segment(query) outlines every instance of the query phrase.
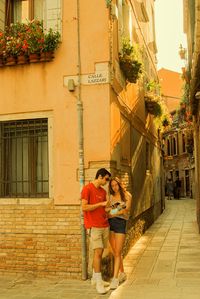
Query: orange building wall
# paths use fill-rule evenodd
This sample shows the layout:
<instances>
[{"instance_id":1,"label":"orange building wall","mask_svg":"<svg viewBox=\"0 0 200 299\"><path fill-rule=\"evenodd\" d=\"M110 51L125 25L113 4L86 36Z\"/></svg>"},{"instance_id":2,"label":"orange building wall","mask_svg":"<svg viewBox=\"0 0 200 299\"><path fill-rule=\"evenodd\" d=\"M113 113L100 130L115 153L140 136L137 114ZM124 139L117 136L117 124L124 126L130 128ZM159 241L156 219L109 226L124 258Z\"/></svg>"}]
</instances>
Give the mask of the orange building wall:
<instances>
[{"instance_id":1,"label":"orange building wall","mask_svg":"<svg viewBox=\"0 0 200 299\"><path fill-rule=\"evenodd\" d=\"M166 69L162 68L158 71L159 81L160 79L161 91L162 93L166 104L170 112L171 112L177 109L179 104L182 93L183 79L182 81L181 75L180 73Z\"/></svg>"}]
</instances>

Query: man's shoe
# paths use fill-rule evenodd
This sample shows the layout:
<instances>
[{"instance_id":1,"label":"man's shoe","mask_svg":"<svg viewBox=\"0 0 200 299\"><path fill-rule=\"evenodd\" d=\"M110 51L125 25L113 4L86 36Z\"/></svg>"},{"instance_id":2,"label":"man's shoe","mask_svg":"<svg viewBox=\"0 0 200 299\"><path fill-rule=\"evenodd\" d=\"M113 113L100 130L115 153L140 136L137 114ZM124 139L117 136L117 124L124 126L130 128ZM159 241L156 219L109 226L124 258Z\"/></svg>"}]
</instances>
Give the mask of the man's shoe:
<instances>
[{"instance_id":1,"label":"man's shoe","mask_svg":"<svg viewBox=\"0 0 200 299\"><path fill-rule=\"evenodd\" d=\"M91 285L94 286L96 285L96 281L97 281L93 276L91 279ZM107 287L111 284L109 282L102 280L103 286L105 287Z\"/></svg>"},{"instance_id":2,"label":"man's shoe","mask_svg":"<svg viewBox=\"0 0 200 299\"><path fill-rule=\"evenodd\" d=\"M119 279L117 278L113 278L110 285L110 289L112 290L117 289L117 288L119 285Z\"/></svg>"},{"instance_id":3,"label":"man's shoe","mask_svg":"<svg viewBox=\"0 0 200 299\"><path fill-rule=\"evenodd\" d=\"M102 280L98 280L97 282L96 280L96 289L99 294L105 294L107 291L104 286L103 283L103 281Z\"/></svg>"},{"instance_id":4,"label":"man's shoe","mask_svg":"<svg viewBox=\"0 0 200 299\"><path fill-rule=\"evenodd\" d=\"M119 279L119 283L120 283L124 282L127 278L127 276L125 272L120 272L118 277Z\"/></svg>"}]
</instances>

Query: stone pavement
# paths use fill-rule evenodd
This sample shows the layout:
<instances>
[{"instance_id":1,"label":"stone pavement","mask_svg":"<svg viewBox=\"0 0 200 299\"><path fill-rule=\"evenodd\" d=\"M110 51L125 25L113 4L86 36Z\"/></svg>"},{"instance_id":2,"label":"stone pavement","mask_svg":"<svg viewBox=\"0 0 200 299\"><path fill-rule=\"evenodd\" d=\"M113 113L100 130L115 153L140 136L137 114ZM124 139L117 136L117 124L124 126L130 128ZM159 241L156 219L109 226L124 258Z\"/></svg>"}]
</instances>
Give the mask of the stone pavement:
<instances>
[{"instance_id":1,"label":"stone pavement","mask_svg":"<svg viewBox=\"0 0 200 299\"><path fill-rule=\"evenodd\" d=\"M4 276L0 277L0 299L85 299L97 299L101 298L110 299L127 299L131 298L144 299L200 299L200 237L196 223L196 202L192 199L182 199L178 200L166 201L166 208L164 212L131 249L124 262L126 271L128 275L127 281L114 291L110 291L105 295L98 295L94 287L91 287L90 281L80 281L31 278Z\"/></svg>"}]
</instances>

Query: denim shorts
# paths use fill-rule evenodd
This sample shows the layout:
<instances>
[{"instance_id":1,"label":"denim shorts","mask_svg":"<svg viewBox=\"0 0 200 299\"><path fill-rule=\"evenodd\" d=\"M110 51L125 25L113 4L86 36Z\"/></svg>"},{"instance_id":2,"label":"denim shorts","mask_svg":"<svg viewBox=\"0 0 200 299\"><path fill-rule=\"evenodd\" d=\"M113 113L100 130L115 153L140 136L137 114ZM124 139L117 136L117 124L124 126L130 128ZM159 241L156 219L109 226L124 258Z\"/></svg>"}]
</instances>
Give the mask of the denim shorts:
<instances>
[{"instance_id":1,"label":"denim shorts","mask_svg":"<svg viewBox=\"0 0 200 299\"><path fill-rule=\"evenodd\" d=\"M126 222L128 222L124 219L116 217L112 218L110 218L108 219L110 226L110 231L112 231L116 233L120 233L125 234L126 232Z\"/></svg>"}]
</instances>

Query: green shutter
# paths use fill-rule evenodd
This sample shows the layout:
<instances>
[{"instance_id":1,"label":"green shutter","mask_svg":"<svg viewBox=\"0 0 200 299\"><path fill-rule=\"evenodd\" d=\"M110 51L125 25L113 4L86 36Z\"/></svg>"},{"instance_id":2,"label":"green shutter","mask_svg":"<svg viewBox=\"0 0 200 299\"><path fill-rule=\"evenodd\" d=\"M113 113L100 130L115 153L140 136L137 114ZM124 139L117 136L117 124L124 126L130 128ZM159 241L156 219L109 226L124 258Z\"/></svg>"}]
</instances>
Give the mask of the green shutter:
<instances>
[{"instance_id":1,"label":"green shutter","mask_svg":"<svg viewBox=\"0 0 200 299\"><path fill-rule=\"evenodd\" d=\"M62 29L62 25L61 10L61 0L46 0L45 7L46 5L46 18L45 16L46 29L52 28L53 30L58 31L61 33Z\"/></svg>"},{"instance_id":2,"label":"green shutter","mask_svg":"<svg viewBox=\"0 0 200 299\"><path fill-rule=\"evenodd\" d=\"M3 31L4 31L5 21L5 0L0 0L0 30Z\"/></svg>"}]
</instances>

